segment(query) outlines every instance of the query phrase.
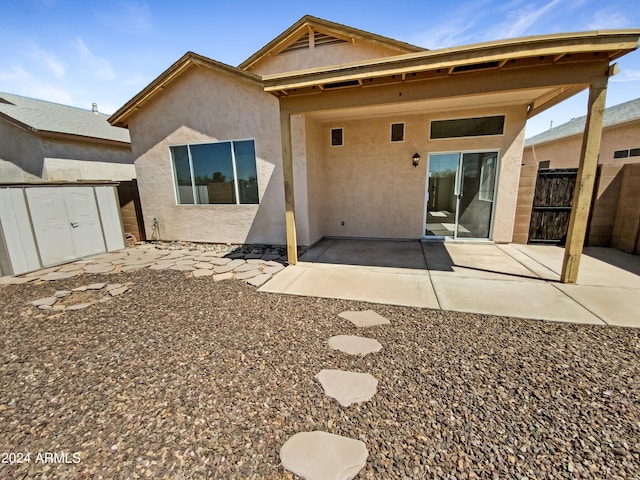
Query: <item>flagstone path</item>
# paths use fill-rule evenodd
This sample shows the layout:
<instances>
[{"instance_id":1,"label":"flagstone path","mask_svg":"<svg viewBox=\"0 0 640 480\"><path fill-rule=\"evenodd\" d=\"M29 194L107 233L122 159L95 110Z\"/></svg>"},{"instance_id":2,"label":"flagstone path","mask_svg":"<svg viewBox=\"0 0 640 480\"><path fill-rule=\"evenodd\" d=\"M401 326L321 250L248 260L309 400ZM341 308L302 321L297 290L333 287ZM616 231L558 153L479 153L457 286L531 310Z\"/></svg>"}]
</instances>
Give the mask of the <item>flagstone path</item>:
<instances>
[{"instance_id":1,"label":"flagstone path","mask_svg":"<svg viewBox=\"0 0 640 480\"><path fill-rule=\"evenodd\" d=\"M254 250L248 253L207 250L203 247L181 248L171 248L164 245L145 244L80 260L71 263L35 271L24 275L0 277L0 284L21 284L34 281L51 281L69 278L83 274L108 274L135 271L146 268L153 270L163 270L168 269L182 271L189 277L196 278L210 277L214 282L234 279L244 281L257 287L262 285L274 275L284 269L285 262L276 250L267 249L261 250Z\"/></svg>"},{"instance_id":2,"label":"flagstone path","mask_svg":"<svg viewBox=\"0 0 640 480\"><path fill-rule=\"evenodd\" d=\"M284 468L307 480L346 480L354 478L365 465L368 457L368 451L365 444L361 441L321 431L297 433L287 440L280 450L280 458ZM378 380L370 374L330 369L323 369L315 377L322 386L325 395L338 401L342 407L346 408L353 404L365 402L373 398L377 391ZM383 347L376 339L349 335L338 335L330 338L328 342L330 348L339 350L350 355L365 355L380 351ZM375 312L369 310L341 312L339 316L362 328L391 324L388 320Z\"/></svg>"}]
</instances>

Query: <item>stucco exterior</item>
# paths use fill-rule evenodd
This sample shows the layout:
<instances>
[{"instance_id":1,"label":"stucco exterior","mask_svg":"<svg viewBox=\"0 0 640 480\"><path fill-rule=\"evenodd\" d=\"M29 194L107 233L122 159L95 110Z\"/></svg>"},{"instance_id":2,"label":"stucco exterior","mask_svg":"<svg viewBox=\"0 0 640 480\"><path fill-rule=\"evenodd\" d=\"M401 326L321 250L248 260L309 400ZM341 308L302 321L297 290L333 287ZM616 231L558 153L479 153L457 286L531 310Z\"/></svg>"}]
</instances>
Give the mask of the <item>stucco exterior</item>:
<instances>
[{"instance_id":1,"label":"stucco exterior","mask_svg":"<svg viewBox=\"0 0 640 480\"><path fill-rule=\"evenodd\" d=\"M131 119L129 126L146 232L152 232L154 219L158 220L161 240L186 240L200 242L285 244L279 115L277 99L263 92L260 87L242 78L225 72L194 66L166 89L163 95L153 100ZM169 146L237 139L255 139L259 200L259 205L177 205L174 181Z\"/></svg>"},{"instance_id":2,"label":"stucco exterior","mask_svg":"<svg viewBox=\"0 0 640 480\"><path fill-rule=\"evenodd\" d=\"M236 68L189 51L108 119L112 125L130 129L145 226L162 240L234 243L287 244L290 262L297 262L296 245L309 246L326 236L372 238L421 239L426 235L425 202L430 154L498 152L496 191L486 178L493 178L494 156L474 157L475 170L466 170L475 190L456 193L460 206L464 195L467 226L484 223L473 235L499 243L513 240L523 148L526 119L579 91L595 79L604 81L609 61L621 55L621 42L598 32L580 34L578 39L566 34L526 38L431 51L312 17L304 17ZM246 139L255 140L259 204L184 205L177 200L171 146ZM472 130L430 140L430 123L437 120L465 119L466 129L477 117L504 116L504 128L497 131ZM398 143L390 140L391 123L404 123L404 139ZM345 144L332 147L330 139L333 128L343 128ZM198 189L193 158L188 159L194 198ZM637 47L637 35L624 32L616 35L632 35L628 49ZM422 157L416 169L411 162L415 152ZM450 207L438 212L450 217ZM438 225L449 228L449 218Z\"/></svg>"},{"instance_id":3,"label":"stucco exterior","mask_svg":"<svg viewBox=\"0 0 640 480\"><path fill-rule=\"evenodd\" d=\"M576 168L579 163L582 141L582 135L574 135L547 142L533 145L528 145L524 148L523 159L523 165L536 165L542 161L550 161L549 168ZM619 165L630 163L640 163L640 156L632 156L624 158L614 158L614 151L640 148L640 118L638 120L622 124L618 124L603 128L599 158L598 163L602 165L614 164Z\"/></svg>"},{"instance_id":4,"label":"stucco exterior","mask_svg":"<svg viewBox=\"0 0 640 480\"><path fill-rule=\"evenodd\" d=\"M283 72L301 70L330 65L335 65L354 62L376 58L380 58L398 54L397 50L364 42L346 43L347 42L333 45L319 46L312 49L305 49L282 53L278 55L265 57L248 70L259 75L265 75Z\"/></svg>"}]
</instances>

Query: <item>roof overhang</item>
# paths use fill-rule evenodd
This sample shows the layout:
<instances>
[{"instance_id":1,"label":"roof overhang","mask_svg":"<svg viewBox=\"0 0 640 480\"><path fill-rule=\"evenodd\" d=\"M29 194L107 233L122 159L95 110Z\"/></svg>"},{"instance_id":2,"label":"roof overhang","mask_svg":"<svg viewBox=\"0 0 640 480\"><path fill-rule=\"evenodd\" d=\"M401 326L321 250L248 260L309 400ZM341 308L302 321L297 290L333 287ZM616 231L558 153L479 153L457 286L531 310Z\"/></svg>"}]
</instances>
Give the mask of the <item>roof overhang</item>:
<instances>
[{"instance_id":1,"label":"roof overhang","mask_svg":"<svg viewBox=\"0 0 640 480\"><path fill-rule=\"evenodd\" d=\"M203 67L233 75L261 86L263 85L260 77L256 75L192 52L188 52L161 74L146 87L112 115L107 119L112 126L127 127L129 118L147 102L160 92L187 70L195 66Z\"/></svg>"},{"instance_id":2,"label":"roof overhang","mask_svg":"<svg viewBox=\"0 0 640 480\"><path fill-rule=\"evenodd\" d=\"M636 49L640 35L640 29L630 30L600 31L537 36L482 43L459 47L413 53L342 65L263 76L264 90L279 97L290 111L311 111L335 108L341 102L327 102L328 97L348 91L352 97L357 89L380 87L380 92L403 85L403 89L414 90L442 83L456 83L485 79L489 85L494 77L503 91L530 90L531 97L521 99L529 108L530 117L588 87L591 75L603 69L608 70L610 62ZM501 77L511 77L506 83L498 81ZM320 95L323 101L315 101L310 98ZM493 90L484 93L495 95L497 91ZM482 91L475 91L475 95L482 95ZM538 78L531 82L531 76Z\"/></svg>"},{"instance_id":3,"label":"roof overhang","mask_svg":"<svg viewBox=\"0 0 640 480\"><path fill-rule=\"evenodd\" d=\"M308 15L306 15L243 62L237 67L244 70L249 69L265 57L279 54L298 39L301 35L311 30L349 41L360 40L396 50L400 53L405 53L425 51L427 49L393 39L330 21Z\"/></svg>"}]
</instances>

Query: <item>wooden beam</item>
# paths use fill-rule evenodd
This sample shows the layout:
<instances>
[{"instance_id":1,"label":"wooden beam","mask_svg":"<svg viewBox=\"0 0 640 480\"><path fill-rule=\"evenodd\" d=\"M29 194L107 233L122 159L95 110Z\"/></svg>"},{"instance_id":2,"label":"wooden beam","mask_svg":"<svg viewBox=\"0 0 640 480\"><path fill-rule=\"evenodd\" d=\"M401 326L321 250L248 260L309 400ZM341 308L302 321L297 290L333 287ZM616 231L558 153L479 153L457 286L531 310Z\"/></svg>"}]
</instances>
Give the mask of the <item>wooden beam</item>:
<instances>
[{"instance_id":1,"label":"wooden beam","mask_svg":"<svg viewBox=\"0 0 640 480\"><path fill-rule=\"evenodd\" d=\"M581 256L583 250L592 199L600 147L608 78L608 72L600 76L593 78L590 86L588 110L582 144L581 154L574 193L561 274L561 283L576 283Z\"/></svg>"},{"instance_id":2,"label":"wooden beam","mask_svg":"<svg viewBox=\"0 0 640 480\"><path fill-rule=\"evenodd\" d=\"M288 262L292 265L297 264L297 246L295 216L294 187L293 162L292 151L291 128L291 117L289 112L281 109L280 114L282 153L285 205L285 220Z\"/></svg>"}]
</instances>

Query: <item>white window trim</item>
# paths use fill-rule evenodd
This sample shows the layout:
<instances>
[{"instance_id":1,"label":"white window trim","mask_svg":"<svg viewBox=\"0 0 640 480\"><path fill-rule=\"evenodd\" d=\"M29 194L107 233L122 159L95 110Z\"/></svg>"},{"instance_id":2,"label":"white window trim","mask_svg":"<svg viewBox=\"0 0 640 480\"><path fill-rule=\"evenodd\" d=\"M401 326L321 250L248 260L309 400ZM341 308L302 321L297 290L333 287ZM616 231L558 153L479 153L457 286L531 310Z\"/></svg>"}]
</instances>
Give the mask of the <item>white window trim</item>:
<instances>
[{"instance_id":1,"label":"white window trim","mask_svg":"<svg viewBox=\"0 0 640 480\"><path fill-rule=\"evenodd\" d=\"M254 141L254 149L256 165L256 175L258 175L257 166L258 162L258 158L255 138L239 138L241 139L221 140L216 140L188 143L172 144L168 146L169 153L168 158L173 174L174 191L175 205L181 207L211 207L240 206L259 206L261 203L260 191L258 187L258 204L248 203L240 203L237 174L235 151L233 147L233 142ZM234 185L236 202L231 204L223 203L204 204L198 203L189 204L187 203L179 203L176 172L174 163L172 159L171 148L185 146L187 149L192 186L192 194L195 202L197 198L196 193L196 188L194 178L193 163L189 146L196 145L201 145L213 144L217 143L231 143L232 166L234 177Z\"/></svg>"}]
</instances>

